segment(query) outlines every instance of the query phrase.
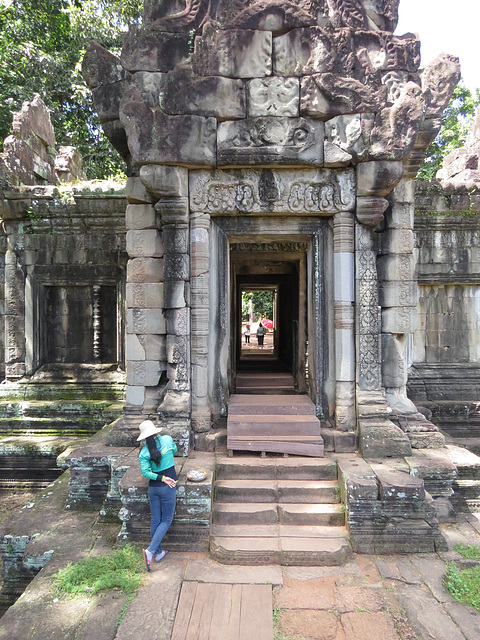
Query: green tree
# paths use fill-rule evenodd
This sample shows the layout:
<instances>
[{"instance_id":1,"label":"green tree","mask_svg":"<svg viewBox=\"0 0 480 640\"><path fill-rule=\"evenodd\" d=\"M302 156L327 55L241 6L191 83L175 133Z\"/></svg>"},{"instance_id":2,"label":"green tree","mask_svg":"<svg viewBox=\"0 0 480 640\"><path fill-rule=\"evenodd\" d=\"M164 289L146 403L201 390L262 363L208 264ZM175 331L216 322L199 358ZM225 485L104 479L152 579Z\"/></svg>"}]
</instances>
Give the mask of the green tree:
<instances>
[{"instance_id":1,"label":"green tree","mask_svg":"<svg viewBox=\"0 0 480 640\"><path fill-rule=\"evenodd\" d=\"M85 172L89 178L102 178L121 173L125 165L103 134L92 102L91 95L81 75L81 62L87 45L92 38L113 52L119 51L123 34L129 21L140 21L141 0L0 0L0 146L11 131L12 114L20 109L24 100L30 100L37 92L50 110L58 146L65 145L77 146L83 155Z\"/></svg>"},{"instance_id":2,"label":"green tree","mask_svg":"<svg viewBox=\"0 0 480 640\"><path fill-rule=\"evenodd\" d=\"M480 90L476 89L474 94L461 82L455 89L450 102L444 112L441 128L437 136L427 150L426 157L417 175L417 179L421 179L429 181L434 179L436 173L441 167L445 156L455 149L463 147L470 129L471 130L476 109L480 104Z\"/></svg>"}]
</instances>

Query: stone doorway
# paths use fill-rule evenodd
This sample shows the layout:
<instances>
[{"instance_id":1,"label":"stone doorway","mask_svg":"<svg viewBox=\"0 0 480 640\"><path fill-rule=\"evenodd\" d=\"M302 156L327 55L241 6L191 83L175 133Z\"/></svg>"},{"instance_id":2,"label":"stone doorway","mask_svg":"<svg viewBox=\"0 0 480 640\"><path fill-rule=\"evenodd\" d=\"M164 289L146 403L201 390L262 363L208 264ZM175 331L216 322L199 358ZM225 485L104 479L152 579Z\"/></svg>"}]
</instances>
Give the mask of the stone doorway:
<instances>
[{"instance_id":1,"label":"stone doorway","mask_svg":"<svg viewBox=\"0 0 480 640\"><path fill-rule=\"evenodd\" d=\"M232 329L235 378L233 391L237 390L238 376L255 375L261 380L263 376L282 373L291 376L293 391L303 393L307 390L306 357L307 350L306 329L306 291L300 292L300 286L305 287L305 277L300 277L305 268L305 254L282 244L279 257L279 246L274 243L260 244L232 245L230 257L233 289L232 296ZM244 291L253 292L264 292L264 298L271 296L272 310L268 314L262 309L263 315L267 315L272 324L264 340L265 344L263 349L259 348L255 333L259 318L256 314L252 314L252 333L248 349L244 343L242 316L242 295Z\"/></svg>"}]
</instances>

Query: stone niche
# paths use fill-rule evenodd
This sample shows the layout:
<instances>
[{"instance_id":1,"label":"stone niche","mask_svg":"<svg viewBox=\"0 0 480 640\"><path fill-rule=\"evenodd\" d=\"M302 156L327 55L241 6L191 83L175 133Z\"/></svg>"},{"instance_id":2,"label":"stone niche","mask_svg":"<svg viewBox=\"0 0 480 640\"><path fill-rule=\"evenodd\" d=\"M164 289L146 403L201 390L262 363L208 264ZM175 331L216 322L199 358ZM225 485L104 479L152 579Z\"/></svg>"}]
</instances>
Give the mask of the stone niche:
<instances>
[{"instance_id":1,"label":"stone niche","mask_svg":"<svg viewBox=\"0 0 480 640\"><path fill-rule=\"evenodd\" d=\"M106 134L131 168L127 186L127 395L121 442L130 441L141 416L156 416L201 449L206 448L225 417L234 385L238 336L233 315L235 287L231 247L268 247L264 260L274 260L275 246L300 247L298 290L304 329L297 334L296 363L305 361L308 340L308 386L305 373L291 365L299 389L307 387L333 450L340 434L358 435L361 452L372 457L407 455L412 447L441 446L443 439L432 424L432 437L416 437L396 417L408 414L410 425L423 420L407 397L406 337L416 329L417 313L413 234L413 178L440 126L442 113L459 78L459 60L444 54L421 72L419 40L413 35L395 36L399 0L370 1L318 0L308 3L272 0L251 1L203 0L193 3L145 0L142 25L130 27L119 58L92 41L83 60L83 70Z\"/></svg>"}]
</instances>

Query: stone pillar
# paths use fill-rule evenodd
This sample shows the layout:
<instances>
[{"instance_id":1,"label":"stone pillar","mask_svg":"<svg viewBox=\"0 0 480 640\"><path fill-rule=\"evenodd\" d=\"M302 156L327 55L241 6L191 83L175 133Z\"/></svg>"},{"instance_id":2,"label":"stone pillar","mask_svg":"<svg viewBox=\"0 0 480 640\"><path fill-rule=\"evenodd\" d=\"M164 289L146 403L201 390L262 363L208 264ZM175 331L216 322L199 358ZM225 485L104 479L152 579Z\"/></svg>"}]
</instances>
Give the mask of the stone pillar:
<instances>
[{"instance_id":1,"label":"stone pillar","mask_svg":"<svg viewBox=\"0 0 480 640\"><path fill-rule=\"evenodd\" d=\"M417 320L417 289L415 269L413 225L414 221L414 180L404 178L389 196L390 205L385 217L385 230L381 236L381 254L378 260L379 280L379 301L382 308L382 379L388 404L397 412L404 413L416 412L416 408L406 395L407 370L406 353L406 337L415 331Z\"/></svg>"},{"instance_id":2,"label":"stone pillar","mask_svg":"<svg viewBox=\"0 0 480 640\"><path fill-rule=\"evenodd\" d=\"M7 380L15 380L25 376L25 276L14 251L7 249L5 257L5 376Z\"/></svg>"},{"instance_id":3,"label":"stone pillar","mask_svg":"<svg viewBox=\"0 0 480 640\"><path fill-rule=\"evenodd\" d=\"M126 305L126 319L127 329L126 352L127 386L125 412L147 415L155 410L158 403L152 402L152 391L158 389L161 373L166 369L165 354L165 335L166 327L163 309L164 286L163 281L163 246L161 234L157 226L156 213L152 203L139 203L140 196L132 197L130 193L139 185L133 185L131 181L138 181L138 177L129 180L128 195L129 202L136 201L136 204L128 204L126 212L126 246L129 259L127 266ZM143 200L149 199L149 194L145 193Z\"/></svg>"},{"instance_id":4,"label":"stone pillar","mask_svg":"<svg viewBox=\"0 0 480 640\"><path fill-rule=\"evenodd\" d=\"M191 317L191 349L192 371L192 426L195 443L195 448L206 449L206 443L202 442L211 425L211 414L208 395L208 345L210 324L209 317L209 240L210 218L208 214L191 214L190 225L190 273Z\"/></svg>"},{"instance_id":5,"label":"stone pillar","mask_svg":"<svg viewBox=\"0 0 480 640\"><path fill-rule=\"evenodd\" d=\"M336 367L336 428L343 431L354 431L356 427L355 392L355 355L354 322L354 217L352 213L342 212L334 215L334 312Z\"/></svg>"},{"instance_id":6,"label":"stone pillar","mask_svg":"<svg viewBox=\"0 0 480 640\"><path fill-rule=\"evenodd\" d=\"M357 382L360 391L380 391L381 387L380 315L380 309L378 299L378 282L376 262L377 250L377 237L373 229L357 222L355 232L355 262L356 304L357 346Z\"/></svg>"}]
</instances>

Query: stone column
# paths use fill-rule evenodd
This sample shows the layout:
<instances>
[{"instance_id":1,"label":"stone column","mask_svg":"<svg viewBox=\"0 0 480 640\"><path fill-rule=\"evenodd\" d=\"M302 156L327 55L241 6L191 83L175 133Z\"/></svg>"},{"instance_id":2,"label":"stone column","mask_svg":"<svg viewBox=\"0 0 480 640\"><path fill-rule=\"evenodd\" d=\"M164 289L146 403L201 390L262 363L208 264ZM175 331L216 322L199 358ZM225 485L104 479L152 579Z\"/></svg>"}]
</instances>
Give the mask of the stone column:
<instances>
[{"instance_id":1,"label":"stone column","mask_svg":"<svg viewBox=\"0 0 480 640\"><path fill-rule=\"evenodd\" d=\"M7 380L15 380L25 376L25 276L14 251L7 249L5 257L5 375Z\"/></svg>"},{"instance_id":2,"label":"stone column","mask_svg":"<svg viewBox=\"0 0 480 640\"><path fill-rule=\"evenodd\" d=\"M385 217L385 230L382 235L381 254L378 261L379 277L379 299L382 310L382 378L388 404L397 412L415 412L416 408L406 395L407 370L406 353L406 337L415 331L417 320L417 289L415 269L413 225L414 221L414 180L404 178L389 196L390 205Z\"/></svg>"},{"instance_id":3,"label":"stone column","mask_svg":"<svg viewBox=\"0 0 480 640\"><path fill-rule=\"evenodd\" d=\"M211 420L211 414L208 395L208 363L209 317L209 240L210 218L208 214L191 214L190 225L190 265L191 309L191 349L192 371L192 426L195 444L195 448L206 449L205 435L210 430Z\"/></svg>"},{"instance_id":4,"label":"stone column","mask_svg":"<svg viewBox=\"0 0 480 640\"><path fill-rule=\"evenodd\" d=\"M164 286L163 281L163 246L161 234L157 226L157 218L150 194L143 188L138 178L130 178L127 187L127 196L130 203L126 211L126 246L129 259L127 266L126 305L126 324L127 328L126 353L127 384L125 413L149 415L156 410L159 401L153 401L152 396L158 395L158 389L162 371L166 371L165 352L165 336L166 326L163 310Z\"/></svg>"},{"instance_id":5,"label":"stone column","mask_svg":"<svg viewBox=\"0 0 480 640\"><path fill-rule=\"evenodd\" d=\"M352 213L344 212L334 215L334 310L336 369L336 429L344 431L354 431L356 427L355 392L355 353L354 330L354 217Z\"/></svg>"},{"instance_id":6,"label":"stone column","mask_svg":"<svg viewBox=\"0 0 480 640\"><path fill-rule=\"evenodd\" d=\"M355 228L355 268L357 347L357 382L360 391L381 391L381 385L380 317L380 309L378 299L378 282L376 262L377 250L377 237L372 228L357 222Z\"/></svg>"}]
</instances>

